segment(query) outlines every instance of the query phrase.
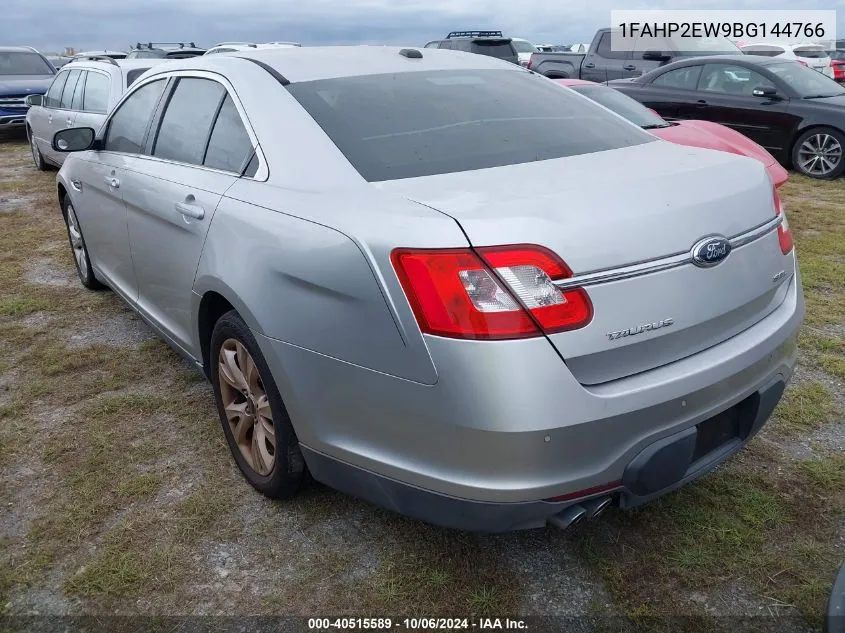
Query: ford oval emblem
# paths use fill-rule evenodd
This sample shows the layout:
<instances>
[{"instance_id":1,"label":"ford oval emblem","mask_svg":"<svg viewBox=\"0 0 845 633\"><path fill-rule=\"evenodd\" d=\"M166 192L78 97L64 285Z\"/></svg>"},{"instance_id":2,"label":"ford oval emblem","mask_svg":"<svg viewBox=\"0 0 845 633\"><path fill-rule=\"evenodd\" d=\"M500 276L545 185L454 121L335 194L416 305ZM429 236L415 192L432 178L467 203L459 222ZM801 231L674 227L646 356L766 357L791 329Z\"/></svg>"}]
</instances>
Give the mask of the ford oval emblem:
<instances>
[{"instance_id":1,"label":"ford oval emblem","mask_svg":"<svg viewBox=\"0 0 845 633\"><path fill-rule=\"evenodd\" d=\"M707 237L701 240L692 247L691 253L694 265L705 268L716 266L727 258L731 251L732 247L728 239L719 235Z\"/></svg>"}]
</instances>

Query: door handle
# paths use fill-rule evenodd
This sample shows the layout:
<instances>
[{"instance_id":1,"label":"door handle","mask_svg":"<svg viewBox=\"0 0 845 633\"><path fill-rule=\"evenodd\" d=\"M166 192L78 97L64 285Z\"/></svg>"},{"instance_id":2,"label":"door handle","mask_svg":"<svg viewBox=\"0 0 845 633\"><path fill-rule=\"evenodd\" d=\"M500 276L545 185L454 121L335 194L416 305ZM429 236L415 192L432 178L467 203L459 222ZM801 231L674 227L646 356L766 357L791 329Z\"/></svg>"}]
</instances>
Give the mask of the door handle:
<instances>
[{"instance_id":1,"label":"door handle","mask_svg":"<svg viewBox=\"0 0 845 633\"><path fill-rule=\"evenodd\" d=\"M104 179L105 183L110 187L116 189L120 187L120 181L116 177L106 176Z\"/></svg>"},{"instance_id":2,"label":"door handle","mask_svg":"<svg viewBox=\"0 0 845 633\"><path fill-rule=\"evenodd\" d=\"M70 182L71 186L75 191L80 192L82 191L82 184L80 180L76 179L72 179Z\"/></svg>"},{"instance_id":3,"label":"door handle","mask_svg":"<svg viewBox=\"0 0 845 633\"><path fill-rule=\"evenodd\" d=\"M203 219L205 214L204 208L198 205L185 202L179 202L175 204L176 210L182 215L199 220Z\"/></svg>"},{"instance_id":4,"label":"door handle","mask_svg":"<svg viewBox=\"0 0 845 633\"><path fill-rule=\"evenodd\" d=\"M72 127L73 123L73 122L69 117L66 121L67 127Z\"/></svg>"},{"instance_id":5,"label":"door handle","mask_svg":"<svg viewBox=\"0 0 845 633\"><path fill-rule=\"evenodd\" d=\"M595 68L595 63L591 62L584 64L584 67L590 69Z\"/></svg>"},{"instance_id":6,"label":"door handle","mask_svg":"<svg viewBox=\"0 0 845 633\"><path fill-rule=\"evenodd\" d=\"M631 64L630 64L623 66L623 69L629 71L633 71L637 69L635 65Z\"/></svg>"},{"instance_id":7,"label":"door handle","mask_svg":"<svg viewBox=\"0 0 845 633\"><path fill-rule=\"evenodd\" d=\"M700 99L696 101L696 107L703 107L707 105L708 105L707 101L703 99Z\"/></svg>"},{"instance_id":8,"label":"door handle","mask_svg":"<svg viewBox=\"0 0 845 633\"><path fill-rule=\"evenodd\" d=\"M53 114L48 114L48 123L52 123Z\"/></svg>"}]
</instances>

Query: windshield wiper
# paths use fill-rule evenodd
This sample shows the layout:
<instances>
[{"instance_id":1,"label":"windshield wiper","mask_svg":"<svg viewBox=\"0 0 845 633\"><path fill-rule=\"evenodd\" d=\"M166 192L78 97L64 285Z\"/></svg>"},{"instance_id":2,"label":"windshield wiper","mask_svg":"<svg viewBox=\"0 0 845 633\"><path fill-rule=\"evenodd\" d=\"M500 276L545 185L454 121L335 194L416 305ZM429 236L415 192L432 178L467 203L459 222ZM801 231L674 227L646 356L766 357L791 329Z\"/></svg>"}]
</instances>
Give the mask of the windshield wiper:
<instances>
[{"instance_id":1,"label":"windshield wiper","mask_svg":"<svg viewBox=\"0 0 845 633\"><path fill-rule=\"evenodd\" d=\"M672 127L672 124L667 122L668 123L654 124L650 124L641 126L641 128L645 130Z\"/></svg>"},{"instance_id":2,"label":"windshield wiper","mask_svg":"<svg viewBox=\"0 0 845 633\"><path fill-rule=\"evenodd\" d=\"M833 94L829 94L811 95L803 97L805 99L812 99L827 98L841 96L845 95L845 92L841 92L839 93Z\"/></svg>"}]
</instances>

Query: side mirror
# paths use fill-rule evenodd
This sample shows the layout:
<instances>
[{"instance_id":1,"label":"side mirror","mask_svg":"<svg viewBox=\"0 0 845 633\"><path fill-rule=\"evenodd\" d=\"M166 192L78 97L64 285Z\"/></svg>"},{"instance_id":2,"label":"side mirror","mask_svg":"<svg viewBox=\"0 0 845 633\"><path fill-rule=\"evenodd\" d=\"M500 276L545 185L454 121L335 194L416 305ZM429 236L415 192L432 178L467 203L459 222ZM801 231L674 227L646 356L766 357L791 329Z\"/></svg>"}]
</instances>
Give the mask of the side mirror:
<instances>
[{"instance_id":1,"label":"side mirror","mask_svg":"<svg viewBox=\"0 0 845 633\"><path fill-rule=\"evenodd\" d=\"M752 94L755 97L765 98L770 99L777 98L778 94L776 89L772 87L758 87L753 89Z\"/></svg>"},{"instance_id":2,"label":"side mirror","mask_svg":"<svg viewBox=\"0 0 845 633\"><path fill-rule=\"evenodd\" d=\"M82 127L78 128L70 128L58 131L53 137L52 144L53 151L66 152L75 152L88 150L94 148L96 134L94 129L89 127Z\"/></svg>"},{"instance_id":3,"label":"side mirror","mask_svg":"<svg viewBox=\"0 0 845 633\"><path fill-rule=\"evenodd\" d=\"M27 106L43 106L43 99L44 95L38 94L30 94L25 97L25 102Z\"/></svg>"},{"instance_id":4,"label":"side mirror","mask_svg":"<svg viewBox=\"0 0 845 633\"><path fill-rule=\"evenodd\" d=\"M643 52L642 57L644 60L653 61L667 61L672 58L663 52L656 50L647 50Z\"/></svg>"}]
</instances>

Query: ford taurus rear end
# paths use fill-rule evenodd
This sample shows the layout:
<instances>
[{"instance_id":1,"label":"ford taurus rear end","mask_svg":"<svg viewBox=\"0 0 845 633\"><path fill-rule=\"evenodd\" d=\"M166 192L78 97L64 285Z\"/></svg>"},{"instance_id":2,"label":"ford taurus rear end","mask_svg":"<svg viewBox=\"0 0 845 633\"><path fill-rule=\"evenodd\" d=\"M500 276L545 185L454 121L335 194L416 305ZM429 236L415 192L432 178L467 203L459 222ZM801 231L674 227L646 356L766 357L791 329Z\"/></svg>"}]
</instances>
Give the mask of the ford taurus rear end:
<instances>
[{"instance_id":1,"label":"ford taurus rear end","mask_svg":"<svg viewBox=\"0 0 845 633\"><path fill-rule=\"evenodd\" d=\"M268 344L265 353L284 382L305 460L315 479L410 516L461 529L492 531L569 524L613 504L637 506L697 478L746 444L771 416L794 369L797 331L804 311L799 274L785 210L763 166L753 159L664 143L607 110L526 70L494 66L466 69L464 58L426 51L410 70L293 81L285 88L333 143L319 159L332 166L338 149L346 162L342 186L313 217L354 240L384 298L384 310L400 336L345 361L342 349L314 355L301 345ZM346 287L343 306L362 306L353 288ZM344 343L344 350L368 338L361 330Z\"/></svg>"}]
</instances>

